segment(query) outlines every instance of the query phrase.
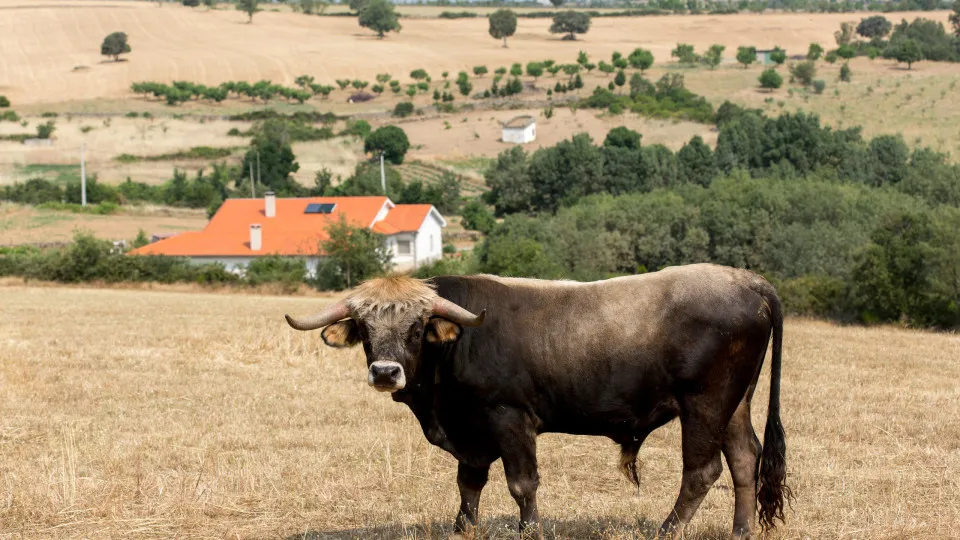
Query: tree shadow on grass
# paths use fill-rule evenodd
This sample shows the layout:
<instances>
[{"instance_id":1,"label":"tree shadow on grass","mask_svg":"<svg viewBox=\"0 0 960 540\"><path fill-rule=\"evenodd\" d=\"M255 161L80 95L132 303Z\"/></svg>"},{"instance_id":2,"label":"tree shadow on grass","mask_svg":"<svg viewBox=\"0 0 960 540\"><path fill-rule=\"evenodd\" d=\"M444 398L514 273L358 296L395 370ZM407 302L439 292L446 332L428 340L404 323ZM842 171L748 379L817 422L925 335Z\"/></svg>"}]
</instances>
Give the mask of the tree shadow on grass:
<instances>
[{"instance_id":1,"label":"tree shadow on grass","mask_svg":"<svg viewBox=\"0 0 960 540\"><path fill-rule=\"evenodd\" d=\"M483 520L475 532L462 536L454 536L452 520L409 525L389 524L347 529L314 529L288 536L284 540L392 540L399 539L436 540L454 538L461 538L465 540L518 540L516 516L501 515ZM604 540L612 538L626 538L638 540L655 540L660 521L655 522L641 516L634 521L610 518L588 519L544 519L542 523L545 540L573 539L580 540ZM717 527L688 528L683 538L690 540L726 540L729 532Z\"/></svg>"}]
</instances>

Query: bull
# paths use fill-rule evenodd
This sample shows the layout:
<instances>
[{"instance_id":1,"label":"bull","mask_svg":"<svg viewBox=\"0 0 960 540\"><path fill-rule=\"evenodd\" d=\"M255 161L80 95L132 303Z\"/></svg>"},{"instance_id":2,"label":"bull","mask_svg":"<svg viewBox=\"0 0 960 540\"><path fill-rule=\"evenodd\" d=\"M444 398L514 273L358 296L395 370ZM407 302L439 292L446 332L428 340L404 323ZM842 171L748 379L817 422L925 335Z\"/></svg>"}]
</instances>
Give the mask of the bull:
<instances>
[{"instance_id":1,"label":"bull","mask_svg":"<svg viewBox=\"0 0 960 540\"><path fill-rule=\"evenodd\" d=\"M502 459L509 491L519 507L519 528L540 535L537 495L539 480L536 450L537 435L548 432L609 437L621 447L620 470L639 488L637 453L650 432L679 417L682 436L682 481L675 505L658 530L664 537L681 533L722 471L721 454L726 460L734 483L735 501L732 537L753 539L757 514L762 529L783 520L784 501L792 496L785 480L785 435L780 419L780 389L783 322L781 304L774 288L764 278L745 270L707 264L671 267L658 272L587 283L479 276L442 277L424 281L402 276L365 281L343 300L308 318L285 317L296 330L322 329L322 340L332 348L361 344L367 359L369 385L410 407L428 441L458 459L457 482L461 499L454 530L463 533L477 524L479 500L492 462ZM770 396L763 446L751 424L750 405L772 335Z\"/></svg>"}]
</instances>

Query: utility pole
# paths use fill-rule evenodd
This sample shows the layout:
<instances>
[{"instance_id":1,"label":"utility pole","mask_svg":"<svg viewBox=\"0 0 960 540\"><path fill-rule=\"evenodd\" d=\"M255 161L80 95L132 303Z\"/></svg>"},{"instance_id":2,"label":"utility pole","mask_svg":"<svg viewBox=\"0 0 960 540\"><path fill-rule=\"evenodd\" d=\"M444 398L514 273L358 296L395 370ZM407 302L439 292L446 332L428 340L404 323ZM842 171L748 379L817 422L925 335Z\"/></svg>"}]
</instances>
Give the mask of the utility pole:
<instances>
[{"instance_id":1,"label":"utility pole","mask_svg":"<svg viewBox=\"0 0 960 540\"><path fill-rule=\"evenodd\" d=\"M260 154L258 150L257 152L257 183L261 184L262 186L262 181L260 165Z\"/></svg>"},{"instance_id":2,"label":"utility pole","mask_svg":"<svg viewBox=\"0 0 960 540\"><path fill-rule=\"evenodd\" d=\"M250 167L250 180L251 194L251 198L256 198L255 192L254 179L254 174L253 169L254 168Z\"/></svg>"},{"instance_id":3,"label":"utility pole","mask_svg":"<svg viewBox=\"0 0 960 540\"><path fill-rule=\"evenodd\" d=\"M82 206L86 206L87 202L86 191L86 184L85 161L85 143L81 143L81 148L81 204Z\"/></svg>"},{"instance_id":4,"label":"utility pole","mask_svg":"<svg viewBox=\"0 0 960 540\"><path fill-rule=\"evenodd\" d=\"M387 192L386 187L385 179L384 158L384 152L381 152L380 157L380 165L381 181L383 194L386 195Z\"/></svg>"}]
</instances>

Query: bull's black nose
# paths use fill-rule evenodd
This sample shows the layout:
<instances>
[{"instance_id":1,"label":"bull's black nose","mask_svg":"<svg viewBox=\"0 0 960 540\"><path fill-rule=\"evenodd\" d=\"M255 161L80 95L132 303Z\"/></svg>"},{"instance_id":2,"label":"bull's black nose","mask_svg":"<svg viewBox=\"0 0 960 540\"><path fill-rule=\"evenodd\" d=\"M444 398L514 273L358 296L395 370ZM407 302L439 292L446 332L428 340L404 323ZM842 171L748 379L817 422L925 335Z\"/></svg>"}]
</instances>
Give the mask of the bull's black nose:
<instances>
[{"instance_id":1,"label":"bull's black nose","mask_svg":"<svg viewBox=\"0 0 960 540\"><path fill-rule=\"evenodd\" d=\"M381 380L387 380L391 381L396 379L400 374L400 366L393 364L392 365L380 366L373 366L372 371L376 379Z\"/></svg>"}]
</instances>

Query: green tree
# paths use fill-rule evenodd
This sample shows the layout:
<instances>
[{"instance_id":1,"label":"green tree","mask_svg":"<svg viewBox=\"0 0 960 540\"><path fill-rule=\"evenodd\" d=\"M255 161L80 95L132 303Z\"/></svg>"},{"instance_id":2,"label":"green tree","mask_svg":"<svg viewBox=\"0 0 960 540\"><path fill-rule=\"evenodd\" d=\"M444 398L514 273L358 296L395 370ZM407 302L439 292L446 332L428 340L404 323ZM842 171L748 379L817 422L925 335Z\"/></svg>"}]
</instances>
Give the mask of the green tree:
<instances>
[{"instance_id":1,"label":"green tree","mask_svg":"<svg viewBox=\"0 0 960 540\"><path fill-rule=\"evenodd\" d=\"M515 34L517 26L517 14L512 10L500 8L489 16L489 33L494 39L503 39L503 47L507 48L507 38Z\"/></svg>"},{"instance_id":2,"label":"green tree","mask_svg":"<svg viewBox=\"0 0 960 540\"><path fill-rule=\"evenodd\" d=\"M349 0L348 4L350 8L354 13L359 14L366 6L369 0Z\"/></svg>"},{"instance_id":3,"label":"green tree","mask_svg":"<svg viewBox=\"0 0 960 540\"><path fill-rule=\"evenodd\" d=\"M480 199L473 199L465 205L462 211L462 226L468 230L475 230L488 235L496 225L496 221L494 217Z\"/></svg>"},{"instance_id":4,"label":"green tree","mask_svg":"<svg viewBox=\"0 0 960 540\"><path fill-rule=\"evenodd\" d=\"M636 69L640 69L643 72L650 68L654 62L654 55L648 50L640 48L636 48L627 58L630 66Z\"/></svg>"},{"instance_id":5,"label":"green tree","mask_svg":"<svg viewBox=\"0 0 960 540\"><path fill-rule=\"evenodd\" d=\"M806 56L807 60L811 61L815 61L819 59L822 55L824 51L823 47L818 43L811 43Z\"/></svg>"},{"instance_id":6,"label":"green tree","mask_svg":"<svg viewBox=\"0 0 960 540\"><path fill-rule=\"evenodd\" d=\"M555 15L552 23L549 29L549 33L560 34L565 34L563 40L576 40L576 34L584 34L588 32L591 24L591 18L587 13L575 11L564 11Z\"/></svg>"},{"instance_id":7,"label":"green tree","mask_svg":"<svg viewBox=\"0 0 960 540\"><path fill-rule=\"evenodd\" d=\"M238 188L248 189L251 175L260 187L275 191L279 195L299 196L302 189L290 175L300 170L291 146L293 139L288 122L278 119L271 119L263 122L254 129L255 134L243 160L241 172L236 182Z\"/></svg>"},{"instance_id":8,"label":"green tree","mask_svg":"<svg viewBox=\"0 0 960 540\"><path fill-rule=\"evenodd\" d=\"M603 147L611 147L622 148L632 150L640 150L642 135L638 132L622 126L618 126L609 131L603 143Z\"/></svg>"},{"instance_id":9,"label":"green tree","mask_svg":"<svg viewBox=\"0 0 960 540\"><path fill-rule=\"evenodd\" d=\"M759 83L761 88L769 90L774 90L780 88L783 82L783 79L775 69L771 68L763 71L759 78Z\"/></svg>"},{"instance_id":10,"label":"green tree","mask_svg":"<svg viewBox=\"0 0 960 540\"><path fill-rule=\"evenodd\" d=\"M101 55L113 57L114 61L118 61L121 54L129 53L133 50L129 44L127 34L123 32L115 32L106 36L101 46Z\"/></svg>"},{"instance_id":11,"label":"green tree","mask_svg":"<svg viewBox=\"0 0 960 540\"><path fill-rule=\"evenodd\" d=\"M544 71L544 67L542 63L538 62L529 62L526 66L526 71L527 75L534 77L535 82L540 76L542 76Z\"/></svg>"},{"instance_id":12,"label":"green tree","mask_svg":"<svg viewBox=\"0 0 960 540\"><path fill-rule=\"evenodd\" d=\"M955 1L953 5L953 12L949 16L949 21L953 28L955 36L960 37L960 3Z\"/></svg>"},{"instance_id":13,"label":"green tree","mask_svg":"<svg viewBox=\"0 0 960 540\"><path fill-rule=\"evenodd\" d=\"M259 0L237 0L236 6L237 10L240 10L248 15L248 23L251 23L254 15L255 14L260 11L259 6Z\"/></svg>"},{"instance_id":14,"label":"green tree","mask_svg":"<svg viewBox=\"0 0 960 540\"><path fill-rule=\"evenodd\" d=\"M42 139L50 139L56 129L55 123L51 120L44 123L37 124L36 128L37 134L37 138Z\"/></svg>"},{"instance_id":15,"label":"green tree","mask_svg":"<svg viewBox=\"0 0 960 540\"><path fill-rule=\"evenodd\" d=\"M725 45L715 44L710 46L710 47L703 57L703 62L712 69L714 69L722 63Z\"/></svg>"},{"instance_id":16,"label":"green tree","mask_svg":"<svg viewBox=\"0 0 960 540\"><path fill-rule=\"evenodd\" d=\"M399 32L402 28L392 2L385 0L369 0L359 13L358 22L361 27L368 28L375 31L380 39L384 37L386 32Z\"/></svg>"},{"instance_id":17,"label":"green tree","mask_svg":"<svg viewBox=\"0 0 960 540\"><path fill-rule=\"evenodd\" d=\"M378 128L369 135L364 142L364 152L379 155L382 151L384 158L394 164L402 164L406 153L410 146L409 139L403 130L397 126L389 125Z\"/></svg>"},{"instance_id":18,"label":"green tree","mask_svg":"<svg viewBox=\"0 0 960 540\"><path fill-rule=\"evenodd\" d=\"M737 61L742 64L745 69L751 64L757 61L757 52L755 47L751 46L750 47L742 46L738 48L736 56Z\"/></svg>"},{"instance_id":19,"label":"green tree","mask_svg":"<svg viewBox=\"0 0 960 540\"><path fill-rule=\"evenodd\" d=\"M834 64L837 60L838 58L837 51L833 50L827 52L824 56L824 60L830 64Z\"/></svg>"},{"instance_id":20,"label":"green tree","mask_svg":"<svg viewBox=\"0 0 960 540\"><path fill-rule=\"evenodd\" d=\"M555 7L559 7L563 5L565 0L550 0L551 4Z\"/></svg>"},{"instance_id":21,"label":"green tree","mask_svg":"<svg viewBox=\"0 0 960 540\"><path fill-rule=\"evenodd\" d=\"M530 211L534 191L533 186L527 173L527 155L520 146L515 146L500 153L495 161L484 174L486 184L490 189L487 195L487 199L494 207L497 216L513 213Z\"/></svg>"},{"instance_id":22,"label":"green tree","mask_svg":"<svg viewBox=\"0 0 960 540\"><path fill-rule=\"evenodd\" d=\"M886 17L879 15L875 15L861 20L855 31L861 36L867 39L881 39L888 35L892 29L892 25Z\"/></svg>"},{"instance_id":23,"label":"green tree","mask_svg":"<svg viewBox=\"0 0 960 540\"><path fill-rule=\"evenodd\" d=\"M770 55L770 59L779 66L783 64L786 61L787 57L786 51L778 46L775 46Z\"/></svg>"},{"instance_id":24,"label":"green tree","mask_svg":"<svg viewBox=\"0 0 960 540\"><path fill-rule=\"evenodd\" d=\"M713 180L719 174L714 153L698 134L693 138L678 151L677 158L680 176L683 182L695 183L707 188Z\"/></svg>"},{"instance_id":25,"label":"green tree","mask_svg":"<svg viewBox=\"0 0 960 540\"><path fill-rule=\"evenodd\" d=\"M416 69L410 72L410 77L417 81L424 81L429 79L429 75L426 70L422 69Z\"/></svg>"},{"instance_id":26,"label":"green tree","mask_svg":"<svg viewBox=\"0 0 960 540\"><path fill-rule=\"evenodd\" d=\"M624 71L620 69L617 73L614 79L615 86L621 87L625 85L627 81Z\"/></svg>"},{"instance_id":27,"label":"green tree","mask_svg":"<svg viewBox=\"0 0 960 540\"><path fill-rule=\"evenodd\" d=\"M693 45L681 43L678 43L675 49L671 50L671 56L677 58L681 64L690 65L696 64L698 60L698 57L695 52Z\"/></svg>"},{"instance_id":28,"label":"green tree","mask_svg":"<svg viewBox=\"0 0 960 540\"><path fill-rule=\"evenodd\" d=\"M914 40L910 38L904 38L906 39L892 40L890 44L884 53L884 57L893 59L900 63L908 63L908 70L912 70L912 64L924 59L923 53L918 43Z\"/></svg>"},{"instance_id":29,"label":"green tree","mask_svg":"<svg viewBox=\"0 0 960 540\"><path fill-rule=\"evenodd\" d=\"M183 5L187 7L198 7L200 4L200 0L182 0L182 5Z\"/></svg>"},{"instance_id":30,"label":"green tree","mask_svg":"<svg viewBox=\"0 0 960 540\"><path fill-rule=\"evenodd\" d=\"M0 108L9 108L11 104L9 100L6 96L0 95Z\"/></svg>"},{"instance_id":31,"label":"green tree","mask_svg":"<svg viewBox=\"0 0 960 540\"><path fill-rule=\"evenodd\" d=\"M601 192L603 188L603 156L587 134L581 133L559 143L551 148L542 148L533 154L527 171L534 190L532 205L535 211L555 213L560 207L572 204L585 195Z\"/></svg>"},{"instance_id":32,"label":"green tree","mask_svg":"<svg viewBox=\"0 0 960 540\"><path fill-rule=\"evenodd\" d=\"M509 71L510 75L517 77L521 76L523 73L523 66L519 63L513 63Z\"/></svg>"},{"instance_id":33,"label":"green tree","mask_svg":"<svg viewBox=\"0 0 960 540\"><path fill-rule=\"evenodd\" d=\"M486 66L474 66L473 68L473 72L475 76L480 77L482 77L489 72Z\"/></svg>"},{"instance_id":34,"label":"green tree","mask_svg":"<svg viewBox=\"0 0 960 540\"><path fill-rule=\"evenodd\" d=\"M351 288L354 284L384 273L390 264L391 256L382 237L366 228L353 226L346 219L342 213L339 220L333 221L326 228L327 238L321 241L318 247L324 258L318 271L318 282L326 288Z\"/></svg>"}]
</instances>

